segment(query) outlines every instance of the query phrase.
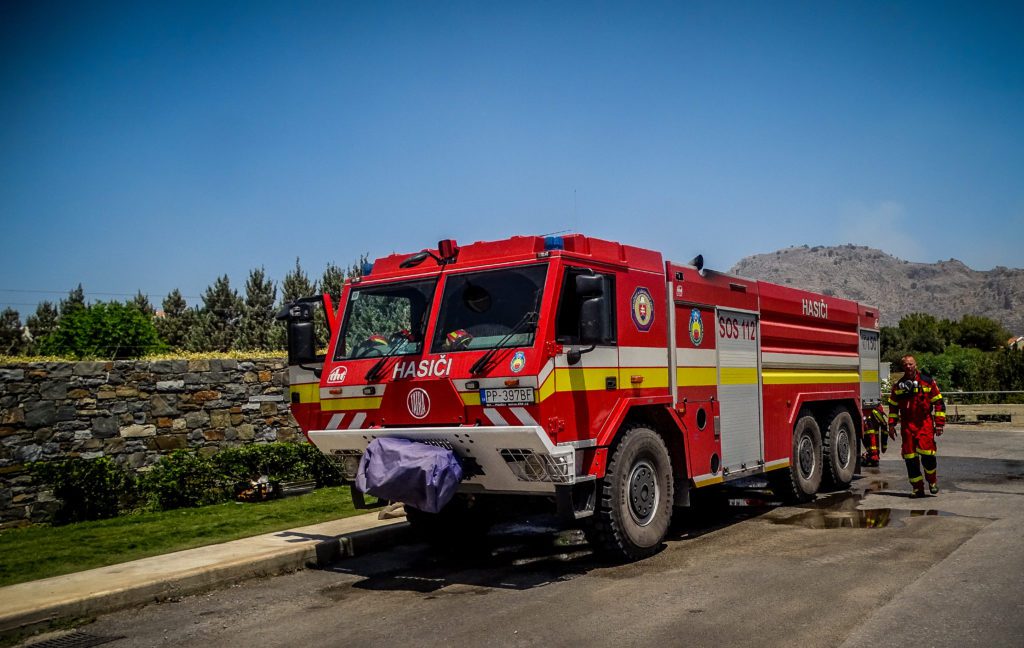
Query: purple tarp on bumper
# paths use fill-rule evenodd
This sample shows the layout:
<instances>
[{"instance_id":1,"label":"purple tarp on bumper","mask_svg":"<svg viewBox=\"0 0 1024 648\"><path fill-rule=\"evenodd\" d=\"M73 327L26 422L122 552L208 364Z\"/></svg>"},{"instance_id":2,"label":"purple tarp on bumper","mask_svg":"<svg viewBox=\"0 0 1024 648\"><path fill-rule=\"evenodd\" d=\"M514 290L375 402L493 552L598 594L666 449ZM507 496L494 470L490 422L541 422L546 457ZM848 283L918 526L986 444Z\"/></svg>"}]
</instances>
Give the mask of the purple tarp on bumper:
<instances>
[{"instance_id":1,"label":"purple tarp on bumper","mask_svg":"<svg viewBox=\"0 0 1024 648\"><path fill-rule=\"evenodd\" d=\"M369 443L361 459L355 481L356 488L368 494L384 499L403 502L425 512L438 513L452 498L463 476L462 466L452 450L399 438L377 438Z\"/></svg>"}]
</instances>

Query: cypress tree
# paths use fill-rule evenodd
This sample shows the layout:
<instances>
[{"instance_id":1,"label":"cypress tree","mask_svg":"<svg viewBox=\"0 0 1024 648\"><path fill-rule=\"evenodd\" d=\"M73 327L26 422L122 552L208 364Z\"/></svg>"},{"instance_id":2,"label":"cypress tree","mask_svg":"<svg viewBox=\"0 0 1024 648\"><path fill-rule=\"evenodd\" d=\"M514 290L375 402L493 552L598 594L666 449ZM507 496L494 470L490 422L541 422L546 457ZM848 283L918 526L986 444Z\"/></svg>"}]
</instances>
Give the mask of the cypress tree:
<instances>
[{"instance_id":1,"label":"cypress tree","mask_svg":"<svg viewBox=\"0 0 1024 648\"><path fill-rule=\"evenodd\" d=\"M198 324L191 330L187 344L188 349L194 351L227 351L234 347L243 307L243 301L236 291L231 288L228 276L224 275L215 280L214 284L207 288L203 296L203 306L198 315Z\"/></svg>"},{"instance_id":2,"label":"cypress tree","mask_svg":"<svg viewBox=\"0 0 1024 648\"><path fill-rule=\"evenodd\" d=\"M246 295L241 318L236 348L250 350L266 350L271 348L271 330L274 322L276 291L273 281L266 277L264 267L251 270L246 285Z\"/></svg>"}]
</instances>

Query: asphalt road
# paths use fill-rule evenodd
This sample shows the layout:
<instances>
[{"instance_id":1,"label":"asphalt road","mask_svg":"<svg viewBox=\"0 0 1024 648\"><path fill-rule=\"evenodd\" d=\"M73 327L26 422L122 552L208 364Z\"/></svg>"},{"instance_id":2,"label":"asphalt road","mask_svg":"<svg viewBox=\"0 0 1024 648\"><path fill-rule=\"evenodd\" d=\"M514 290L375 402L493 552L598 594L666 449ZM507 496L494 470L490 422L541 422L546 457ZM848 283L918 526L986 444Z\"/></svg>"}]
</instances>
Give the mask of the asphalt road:
<instances>
[{"instance_id":1,"label":"asphalt road","mask_svg":"<svg viewBox=\"0 0 1024 648\"><path fill-rule=\"evenodd\" d=\"M783 507L755 488L723 492L692 512L681 511L664 551L640 563L611 566L596 561L576 534L546 530L539 524L500 527L480 555L442 555L420 545L408 545L336 563L332 567L245 583L228 589L105 616L80 630L101 637L124 636L109 646L382 646L386 645L705 646L1021 646L1024 635L1024 431L991 426L952 426L939 441L940 495L911 501L898 446L890 447L879 468L865 469L850 492L821 496L811 506Z\"/></svg>"}]
</instances>

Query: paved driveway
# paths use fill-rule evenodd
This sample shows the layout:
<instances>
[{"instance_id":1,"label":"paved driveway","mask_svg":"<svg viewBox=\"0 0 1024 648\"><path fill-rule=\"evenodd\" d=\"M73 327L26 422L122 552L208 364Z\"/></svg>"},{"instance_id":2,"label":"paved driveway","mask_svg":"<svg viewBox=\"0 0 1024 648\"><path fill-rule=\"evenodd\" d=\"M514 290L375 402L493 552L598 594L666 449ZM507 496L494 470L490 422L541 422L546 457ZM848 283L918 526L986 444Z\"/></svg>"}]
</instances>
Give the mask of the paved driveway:
<instances>
[{"instance_id":1,"label":"paved driveway","mask_svg":"<svg viewBox=\"0 0 1024 648\"><path fill-rule=\"evenodd\" d=\"M408 545L335 564L331 568L254 581L225 590L106 616L81 630L98 636L126 636L110 646L382 646L386 645L703 646L1020 646L1024 627L1024 431L995 427L951 426L939 443L940 496L912 501L896 445L877 468L865 469L850 493L832 494L806 507L781 507L757 489L737 489L719 494L679 519L662 553L636 564L609 566L597 562L575 534L508 524L490 537L489 550L478 556L439 555L420 545Z\"/></svg>"}]
</instances>

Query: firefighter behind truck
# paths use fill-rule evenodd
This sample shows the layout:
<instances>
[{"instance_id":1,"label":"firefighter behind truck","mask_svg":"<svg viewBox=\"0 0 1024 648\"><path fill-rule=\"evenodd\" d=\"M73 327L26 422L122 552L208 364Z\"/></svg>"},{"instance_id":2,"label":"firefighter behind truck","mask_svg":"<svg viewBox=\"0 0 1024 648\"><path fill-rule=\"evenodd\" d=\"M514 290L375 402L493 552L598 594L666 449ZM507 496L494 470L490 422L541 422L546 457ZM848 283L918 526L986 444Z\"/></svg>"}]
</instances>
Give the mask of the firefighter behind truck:
<instances>
[{"instance_id":1,"label":"firefighter behind truck","mask_svg":"<svg viewBox=\"0 0 1024 648\"><path fill-rule=\"evenodd\" d=\"M426 534L480 527L513 498L551 507L568 523L581 526L597 552L631 561L652 555L663 543L675 508L688 506L696 490L761 475L787 501L810 501L820 490L847 488L857 467L863 406L879 402L878 309L852 301L704 269L701 256L686 264L667 262L655 251L576 234L556 237L525 236L461 246L451 239L417 253L383 256L345 284L336 310L328 296L321 298L332 333L326 355L314 351L313 312L320 298L299 300L281 314L288 321L291 409L310 441L337 463L347 483L353 483L367 447L377 438L397 438L444 448L457 458L463 471L456 495L436 514L406 506L408 521Z\"/></svg>"}]
</instances>

